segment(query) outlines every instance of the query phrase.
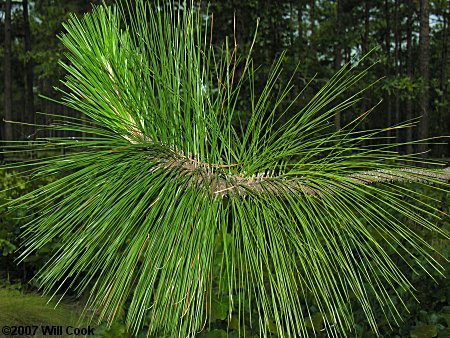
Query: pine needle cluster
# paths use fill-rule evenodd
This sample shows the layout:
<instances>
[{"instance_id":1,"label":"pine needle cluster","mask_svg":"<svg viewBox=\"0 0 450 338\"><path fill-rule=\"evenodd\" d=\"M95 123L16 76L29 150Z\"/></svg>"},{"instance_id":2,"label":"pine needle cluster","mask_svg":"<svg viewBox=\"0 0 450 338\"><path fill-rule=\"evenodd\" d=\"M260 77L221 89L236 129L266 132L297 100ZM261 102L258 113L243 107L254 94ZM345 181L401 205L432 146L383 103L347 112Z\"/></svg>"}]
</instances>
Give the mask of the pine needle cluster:
<instances>
[{"instance_id":1,"label":"pine needle cluster","mask_svg":"<svg viewBox=\"0 0 450 338\"><path fill-rule=\"evenodd\" d=\"M330 130L330 120L359 101L362 92L346 95L367 74L358 61L345 65L298 112L293 110L301 92L287 105L285 101L296 89L292 80L276 90L282 69L282 56L274 64L262 92L255 91L252 54L237 60L235 47L219 50L211 44L211 17L189 5L149 5L147 1L139 0L111 7L99 6L81 18L71 16L60 39L67 50L66 61L61 62L68 75L63 81L63 104L87 115L88 122L73 118L45 127L78 133L81 137L37 139L42 150L59 144L70 150L67 154L15 165L24 167L34 177L56 175L58 179L10 203L9 208L26 204L37 216L25 227L23 257L55 240L61 245L36 277L45 292L56 294L70 288L81 294L89 291L88 307L97 319L112 323L125 308L128 329L135 334L145 325L150 334L164 333L174 337L193 336L208 325L213 297L228 299L228 317L252 323L263 337L269 335L269 322L273 322L280 337L308 336L308 302L312 301L324 317L324 328L330 336L341 336L355 328L352 304L359 304L374 332L378 332L374 308L380 308L393 323L402 317L392 298L402 290L413 293L414 287L393 260L393 255L410 266L410 270L443 271L434 249L410 227L410 222L447 238L437 221L441 217L429 198L409 188L409 182L448 191L449 170L415 167L416 157L399 155L395 145L382 141L387 129L362 132L357 127L368 111L337 132ZM235 110L241 96L250 97L249 120L244 126ZM249 309L256 310L258 316L248 318ZM392 128L410 127L410 122ZM220 270L213 269L219 257Z\"/></svg>"}]
</instances>

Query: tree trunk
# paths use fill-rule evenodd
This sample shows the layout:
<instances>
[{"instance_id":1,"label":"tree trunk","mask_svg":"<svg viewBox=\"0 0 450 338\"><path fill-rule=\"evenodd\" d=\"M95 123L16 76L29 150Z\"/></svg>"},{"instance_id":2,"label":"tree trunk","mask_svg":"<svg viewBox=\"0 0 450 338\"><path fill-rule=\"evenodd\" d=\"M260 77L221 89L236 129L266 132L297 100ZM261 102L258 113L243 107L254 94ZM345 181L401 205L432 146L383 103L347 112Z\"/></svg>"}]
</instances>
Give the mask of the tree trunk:
<instances>
[{"instance_id":1,"label":"tree trunk","mask_svg":"<svg viewBox=\"0 0 450 338\"><path fill-rule=\"evenodd\" d=\"M338 70L341 68L342 60L342 48L340 40L342 23L342 0L336 0L336 31L337 37L334 50L334 57L335 69ZM337 131L341 129L341 123L342 125L341 117L341 113L339 110L334 116L334 120L335 130Z\"/></svg>"},{"instance_id":2,"label":"tree trunk","mask_svg":"<svg viewBox=\"0 0 450 338\"><path fill-rule=\"evenodd\" d=\"M297 5L297 32L298 36L297 41L298 41L297 46L297 50L298 60L303 61L304 49L305 49L303 35L303 2L298 0Z\"/></svg>"},{"instance_id":3,"label":"tree trunk","mask_svg":"<svg viewBox=\"0 0 450 338\"><path fill-rule=\"evenodd\" d=\"M396 76L399 77L401 72L400 69L400 39L399 16L399 0L395 0L394 17L394 67ZM400 93L398 89L396 89L395 102L395 112L394 123L399 124L401 120L400 111ZM400 141L400 129L396 127L395 132L395 140L398 144ZM400 151L399 147L397 150Z\"/></svg>"},{"instance_id":4,"label":"tree trunk","mask_svg":"<svg viewBox=\"0 0 450 338\"><path fill-rule=\"evenodd\" d=\"M362 49L363 55L364 55L369 52L369 44L370 22L370 12L371 0L365 0L364 3L364 33L362 37ZM367 100L362 100L361 103L361 112L366 112L367 110ZM367 95L369 96L370 94L371 88L367 89Z\"/></svg>"},{"instance_id":5,"label":"tree trunk","mask_svg":"<svg viewBox=\"0 0 450 338\"><path fill-rule=\"evenodd\" d=\"M445 93L445 89L447 76L448 50L448 36L449 30L450 8L450 1L448 4L448 8L444 9L443 16L443 25L442 44L441 67L440 66L441 71L440 84L440 88L443 93Z\"/></svg>"},{"instance_id":6,"label":"tree trunk","mask_svg":"<svg viewBox=\"0 0 450 338\"><path fill-rule=\"evenodd\" d=\"M369 49L369 37L370 23L369 21L370 17L370 13L369 9L370 7L370 3L369 5L370 0L365 0L364 3L364 32L362 44L362 48L363 54L364 54L368 53Z\"/></svg>"},{"instance_id":7,"label":"tree trunk","mask_svg":"<svg viewBox=\"0 0 450 338\"><path fill-rule=\"evenodd\" d=\"M412 20L413 10L412 6L408 6L407 21L406 41L407 63L407 75L410 81L414 80L413 79L413 71L412 48ZM406 153L411 155L414 151L412 142L413 140L413 128L406 128ZM413 119L413 102L411 97L412 93L409 93L406 103L406 120L409 121Z\"/></svg>"},{"instance_id":8,"label":"tree trunk","mask_svg":"<svg viewBox=\"0 0 450 338\"><path fill-rule=\"evenodd\" d=\"M447 110L448 112L448 106L445 105L448 82L447 70L448 68L448 35L449 31L450 9L450 0L448 3L448 7L443 9L443 23L442 46L441 64L440 69L441 69L440 84L440 88L442 95L442 103L439 110L441 119L440 124L444 129L444 134L450 130L450 116L446 115ZM441 156L444 157L447 149L442 149ZM446 148L450 146L450 142L447 142L447 147L443 146ZM447 154L447 156L450 156L450 150ZM447 130L445 127L447 121Z\"/></svg>"},{"instance_id":9,"label":"tree trunk","mask_svg":"<svg viewBox=\"0 0 450 338\"><path fill-rule=\"evenodd\" d=\"M390 55L391 43L390 36L391 32L390 19L390 11L389 0L385 0L384 4L384 8L385 14L384 12L386 22L385 43L386 60L385 71L385 75L388 79L391 75L391 63L390 65L391 59ZM393 122L392 115L392 110L391 95L387 91L386 100L388 126L392 126ZM392 132L390 129L387 133L388 138L386 142L391 143Z\"/></svg>"},{"instance_id":10,"label":"tree trunk","mask_svg":"<svg viewBox=\"0 0 450 338\"><path fill-rule=\"evenodd\" d=\"M13 140L13 131L12 124L8 121L12 121L12 88L11 61L12 57L11 44L11 0L5 0L5 26L4 57L4 118L6 122L4 124L4 137L7 142Z\"/></svg>"},{"instance_id":11,"label":"tree trunk","mask_svg":"<svg viewBox=\"0 0 450 338\"><path fill-rule=\"evenodd\" d=\"M419 103L421 118L418 131L420 139L425 139L429 137L429 51L430 47L429 42L429 0L420 0L420 23L419 46L419 65L421 80L421 94L419 98ZM422 155L420 156L427 157L428 155L427 150L430 148L425 144L418 144L418 150Z\"/></svg>"},{"instance_id":12,"label":"tree trunk","mask_svg":"<svg viewBox=\"0 0 450 338\"><path fill-rule=\"evenodd\" d=\"M310 0L309 7L310 25L310 29L311 35L309 39L309 45L310 55L314 60L316 56L315 33L315 0Z\"/></svg>"},{"instance_id":13,"label":"tree trunk","mask_svg":"<svg viewBox=\"0 0 450 338\"><path fill-rule=\"evenodd\" d=\"M23 122L28 123L24 127L25 136L28 140L33 138L34 128L30 124L35 124L34 98L33 89L33 60L31 56L31 35L29 21L28 4L28 0L22 0L23 12L24 34L24 44L26 56L25 63L25 113L22 119Z\"/></svg>"}]
</instances>

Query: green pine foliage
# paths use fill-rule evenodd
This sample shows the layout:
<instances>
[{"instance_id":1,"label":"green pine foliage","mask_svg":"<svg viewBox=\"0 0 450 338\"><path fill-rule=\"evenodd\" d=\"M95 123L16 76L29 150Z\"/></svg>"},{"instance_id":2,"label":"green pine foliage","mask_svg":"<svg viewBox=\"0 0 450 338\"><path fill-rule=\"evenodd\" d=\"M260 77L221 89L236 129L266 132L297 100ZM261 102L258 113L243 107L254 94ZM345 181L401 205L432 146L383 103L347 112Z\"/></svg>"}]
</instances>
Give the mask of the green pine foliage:
<instances>
[{"instance_id":1,"label":"green pine foliage","mask_svg":"<svg viewBox=\"0 0 450 338\"><path fill-rule=\"evenodd\" d=\"M192 336L208 326L208 319L217 318L240 324L246 322L263 337L275 333L282 337L305 336L315 333L307 305L312 301L320 314L324 331L330 336L340 336L355 329L354 306L361 308L374 333L378 333L375 311L383 311L388 321L398 323L401 311L391 298L414 292L414 286L394 262L393 255L404 262L412 272L443 273L438 254L409 224L413 224L448 239L449 234L440 228L439 219L446 216L434 209L431 198L409 187L411 183L448 191L449 170L415 167L418 157L398 155L396 145L384 141L385 130L360 131L358 127L368 111L339 131L332 131L330 119L359 101L362 93L348 94L350 89L370 71L360 68L358 60L341 68L300 111L292 112L293 102L283 100L296 89L291 82L279 85L283 55L273 65L263 92L256 92L253 85L255 69L250 55L239 59L235 45L218 50L211 45L212 17L186 4L152 6L141 0L122 5L96 7L81 19L72 15L60 37L68 59L60 64L67 72L62 103L87 115L88 121L71 118L43 127L80 133L76 138L49 138L37 140L43 151L54 145L64 145L69 153L16 165L36 179L52 175L59 178L9 203L10 209L26 206L37 216L25 226L22 259L54 240L62 243L35 278L45 292L55 294L69 288L90 295L86 307L96 320L112 323L126 308L126 323L131 333L137 333L145 326L150 334L166 334L170 336ZM243 123L236 107L241 96L250 97L249 120ZM411 121L391 128L411 127Z\"/></svg>"}]
</instances>

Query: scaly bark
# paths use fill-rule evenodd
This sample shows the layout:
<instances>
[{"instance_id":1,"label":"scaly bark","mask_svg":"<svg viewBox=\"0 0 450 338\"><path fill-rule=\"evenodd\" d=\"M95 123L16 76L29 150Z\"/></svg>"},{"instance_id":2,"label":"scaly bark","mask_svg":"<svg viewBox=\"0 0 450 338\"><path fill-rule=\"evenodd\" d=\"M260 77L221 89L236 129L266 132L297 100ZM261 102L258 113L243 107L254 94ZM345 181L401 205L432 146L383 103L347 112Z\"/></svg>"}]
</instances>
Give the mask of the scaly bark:
<instances>
[{"instance_id":1,"label":"scaly bark","mask_svg":"<svg viewBox=\"0 0 450 338\"><path fill-rule=\"evenodd\" d=\"M35 123L34 99L33 88L34 77L33 74L33 60L31 56L31 47L32 49L31 34L29 21L28 4L28 0L22 0L23 13L24 33L24 44L26 56L25 63L25 113L21 120L26 123L27 123L24 127L24 134L25 138L29 139L33 138L34 129L32 125Z\"/></svg>"},{"instance_id":2,"label":"scaly bark","mask_svg":"<svg viewBox=\"0 0 450 338\"><path fill-rule=\"evenodd\" d=\"M12 57L11 44L11 10L12 0L5 0L5 15L4 56L4 121L5 119L4 128L4 137L7 142L13 140L13 133L12 124L7 121L12 121L12 78L11 61Z\"/></svg>"},{"instance_id":3,"label":"scaly bark","mask_svg":"<svg viewBox=\"0 0 450 338\"><path fill-rule=\"evenodd\" d=\"M429 62L430 58L429 27L429 0L420 0L420 24L419 47L419 65L421 80L421 93L419 99L420 114L421 116L418 133L419 139L427 139L429 136L429 81ZM424 158L428 156L427 150L429 149L428 145L422 143L418 145L418 150Z\"/></svg>"},{"instance_id":4,"label":"scaly bark","mask_svg":"<svg viewBox=\"0 0 450 338\"><path fill-rule=\"evenodd\" d=\"M407 22L406 41L407 61L406 59L407 75L410 81L413 81L413 71L412 48L412 20L413 10L412 6L408 6ZM413 128L406 128L406 143L407 141L406 150L406 154L412 154L414 150L412 142L413 140ZM411 93L410 94L406 101L406 120L410 121L413 117L413 103Z\"/></svg>"}]
</instances>

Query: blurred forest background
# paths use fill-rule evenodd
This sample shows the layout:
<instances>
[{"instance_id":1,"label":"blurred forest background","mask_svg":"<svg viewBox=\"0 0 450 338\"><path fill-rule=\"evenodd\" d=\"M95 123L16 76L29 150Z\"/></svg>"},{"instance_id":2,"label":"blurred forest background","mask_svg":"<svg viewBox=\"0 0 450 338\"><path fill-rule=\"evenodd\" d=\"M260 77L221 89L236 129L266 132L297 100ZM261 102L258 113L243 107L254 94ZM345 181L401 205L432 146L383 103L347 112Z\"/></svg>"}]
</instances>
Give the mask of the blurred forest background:
<instances>
[{"instance_id":1,"label":"blurred forest background","mask_svg":"<svg viewBox=\"0 0 450 338\"><path fill-rule=\"evenodd\" d=\"M375 82L363 95L363 99L350 110L339 113L329 124L329 128L338 129L377 105L359 127L366 129L382 128L413 119L417 128L389 130L386 142L410 142L414 140L450 135L450 89L448 76L450 72L449 42L450 0L257 0L201 1L196 3L209 15L213 14L213 43L219 47L227 43L232 50L236 43L238 55L244 57L250 47L259 17L258 35L253 52L254 63L259 69L256 75L256 92L262 89L271 65L285 50L283 71L278 86L288 82L296 69L293 82L299 92L311 81L297 105L304 105L343 64L374 49L363 62L363 67L375 64L356 92ZM0 3L1 52L3 60L0 66L0 140L32 140L39 137L72 136L51 134L34 128L32 124L51 124L54 117L40 113L82 117L80 113L43 97L59 100L62 94L55 89L65 75L57 61L64 60L64 51L57 37L70 13L81 15L91 9L92 4L113 3L113 0L25 0L19 1L7 0ZM17 303L18 296L10 290L36 290L30 279L60 244L52 243L17 265L20 229L33 215L29 215L28 210L17 210L11 215L5 215L0 207L0 305L0 322L19 325L42 323L68 325L69 314L65 314L60 322L55 322L55 314L44 309L43 303L28 297L26 307L34 319L24 314L24 306ZM406 303L411 312L404 313L405 321L392 332L387 322L380 318L380 329L386 337L450 337L450 297L449 293L450 265L447 261L440 261L447 269L447 275L437 278L437 284L431 283L430 277L413 274L409 277L418 288L420 305L412 297L393 300L400 305ZM0 206L7 200L33 190L37 186L47 183L15 178L7 172L0 172ZM236 323L227 323L227 305L218 301L213 304L212 328L201 337L235 337L231 333L239 331ZM425 157L449 159L450 145L448 138L437 138L435 145L411 144L399 146L398 151L405 153L423 152ZM449 260L450 256L450 242L433 237L422 229L417 229L418 233L429 241ZM108 331L105 325L97 327L97 337L128 337L123 324L118 323ZM444 192L434 196L439 210L450 214L450 193ZM321 314L311 304L309 322L312 329L321 330ZM357 312L360 323L356 329L363 337L372 337L361 313ZM243 89L239 106L241 118L245 124L247 100ZM450 225L447 219L442 226L450 230ZM0 160L17 160L17 158L3 158L0 152ZM15 124L7 121L19 121L26 124ZM424 189L423 194L434 194Z\"/></svg>"},{"instance_id":2,"label":"blurred forest background","mask_svg":"<svg viewBox=\"0 0 450 338\"><path fill-rule=\"evenodd\" d=\"M339 128L375 105L379 104L362 125L365 130L389 126L420 117L416 128L392 131L387 136L390 142L408 142L412 140L448 135L450 130L449 41L450 0L333 0L289 0L207 1L201 0L198 4L206 11L214 14L213 43L222 47L227 39L231 48L236 42L238 55L244 56L252 41L258 17L260 21L253 57L256 65L260 67L256 84L262 88L268 71L274 60L285 50L284 71L280 83L287 82L298 65L299 67L293 81L299 91L314 77L299 104L303 104L344 64L357 55L362 55L375 48L366 61L366 66L380 60L370 71L370 77L364 81L364 85L383 79L363 94L364 98L352 111L338 114L332 123ZM56 35L62 31L62 25L70 13L82 14L103 1L69 0L32 0L15 1L2 1L1 24L3 41L1 51L3 59L1 89L1 140L25 140L48 135L35 134L34 127L9 123L3 121L19 121L27 123L51 123L51 119L35 112L81 116L68 108L40 97L40 94L57 100L61 95L54 88L65 74L57 62L65 57ZM399 151L406 153L429 151L427 155L435 158L450 157L449 141L442 138L440 144L429 147L422 145L400 147ZM245 108L242 115L245 121Z\"/></svg>"}]
</instances>

